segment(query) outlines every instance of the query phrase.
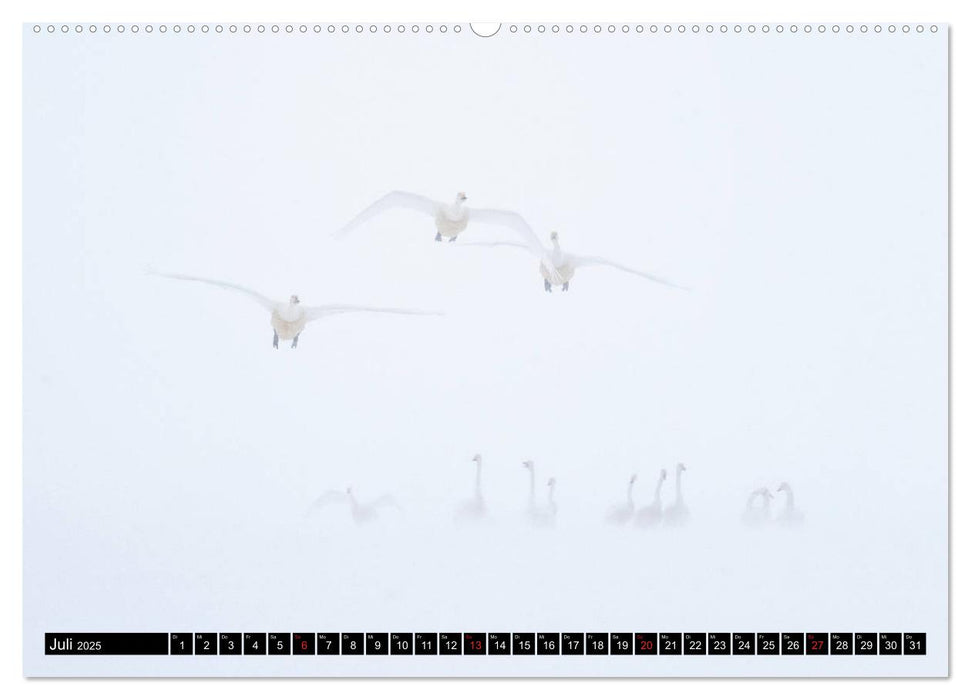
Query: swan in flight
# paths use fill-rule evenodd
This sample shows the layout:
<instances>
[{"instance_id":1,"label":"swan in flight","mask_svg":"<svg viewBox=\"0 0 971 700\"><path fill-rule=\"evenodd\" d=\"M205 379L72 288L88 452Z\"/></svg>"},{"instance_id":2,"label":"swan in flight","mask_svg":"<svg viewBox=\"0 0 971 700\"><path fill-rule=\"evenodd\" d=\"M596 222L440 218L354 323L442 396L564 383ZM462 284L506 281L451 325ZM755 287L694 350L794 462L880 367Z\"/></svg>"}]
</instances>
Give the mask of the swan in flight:
<instances>
[{"instance_id":1,"label":"swan in flight","mask_svg":"<svg viewBox=\"0 0 971 700\"><path fill-rule=\"evenodd\" d=\"M563 291L567 291L577 268L596 265L606 265L650 280L664 285L684 290L685 288L659 277L601 257L576 255L565 251L560 247L559 234L554 230L550 235L551 247L544 246L526 221L520 215L510 212L503 212L504 218L500 223L514 230L520 237L520 241L473 242L468 245L487 246L510 246L527 251L539 260L539 270L543 278L545 291L551 292L554 285L559 286Z\"/></svg>"},{"instance_id":2,"label":"swan in flight","mask_svg":"<svg viewBox=\"0 0 971 700\"><path fill-rule=\"evenodd\" d=\"M350 486L344 492L333 490L326 491L311 504L309 512L313 512L322 507L334 504L349 504L351 517L354 522L359 525L369 522L377 518L380 508L389 507L399 508L393 497L387 494L369 502L362 503L357 500Z\"/></svg>"},{"instance_id":3,"label":"swan in flight","mask_svg":"<svg viewBox=\"0 0 971 700\"><path fill-rule=\"evenodd\" d=\"M663 519L666 525L679 525L683 524L688 520L689 512L683 500L682 489L682 475L686 470L684 463L678 463L675 472L675 502L663 510Z\"/></svg>"},{"instance_id":4,"label":"swan in flight","mask_svg":"<svg viewBox=\"0 0 971 700\"><path fill-rule=\"evenodd\" d=\"M632 491L637 478L637 474L632 474L628 482L626 502L612 508L607 515L607 522L616 525L623 525L629 522L634 513L634 504L632 496Z\"/></svg>"},{"instance_id":5,"label":"swan in flight","mask_svg":"<svg viewBox=\"0 0 971 700\"><path fill-rule=\"evenodd\" d=\"M481 478L482 460L481 455L477 453L473 456L472 461L476 464L475 479L475 488L474 495L471 499L460 505L455 515L456 519L461 520L474 520L481 519L486 514L486 508L481 487Z\"/></svg>"},{"instance_id":6,"label":"swan in flight","mask_svg":"<svg viewBox=\"0 0 971 700\"><path fill-rule=\"evenodd\" d=\"M338 231L334 237L344 237L378 215L395 208L410 209L424 214L434 219L436 230L435 241L446 239L452 243L468 227L469 223L481 223L514 227L519 214L498 210L471 208L465 205L468 196L463 192L459 192L451 203L437 201L419 194L402 191L392 191L374 202Z\"/></svg>"},{"instance_id":7,"label":"swan in flight","mask_svg":"<svg viewBox=\"0 0 971 700\"><path fill-rule=\"evenodd\" d=\"M799 524L803 521L803 516L802 512L795 508L793 491L788 482L782 482L777 489L778 492L784 492L786 496L786 501L782 511L775 519L779 524L789 526L795 526Z\"/></svg>"},{"instance_id":8,"label":"swan in flight","mask_svg":"<svg viewBox=\"0 0 971 700\"><path fill-rule=\"evenodd\" d=\"M345 305L328 305L304 306L297 295L291 295L288 302L277 301L264 296L258 292L236 284L187 275L166 274L148 270L149 274L180 280L199 282L244 293L261 305L271 314L270 320L273 331L273 347L278 348L279 340L291 340L291 348L297 348L299 336L309 322L337 314L353 312L371 312L416 315L441 315L441 313L406 309Z\"/></svg>"},{"instance_id":9,"label":"swan in flight","mask_svg":"<svg viewBox=\"0 0 971 700\"><path fill-rule=\"evenodd\" d=\"M653 527L657 525L661 522L663 513L661 499L661 492L663 484L667 477L667 471L661 468L659 477L655 488L654 499L651 504L638 510L635 516L634 524L639 527Z\"/></svg>"},{"instance_id":10,"label":"swan in flight","mask_svg":"<svg viewBox=\"0 0 971 700\"><path fill-rule=\"evenodd\" d=\"M558 509L558 507L554 499L554 491L556 484L556 479L552 477L547 480L547 502L542 506L534 508L531 514L532 521L535 526L542 527L549 527L554 525Z\"/></svg>"},{"instance_id":11,"label":"swan in flight","mask_svg":"<svg viewBox=\"0 0 971 700\"><path fill-rule=\"evenodd\" d=\"M751 492L746 503L746 508L743 514L742 519L745 524L752 526L760 526L766 524L770 518L770 502L773 497L770 491L766 488L762 487Z\"/></svg>"}]
</instances>

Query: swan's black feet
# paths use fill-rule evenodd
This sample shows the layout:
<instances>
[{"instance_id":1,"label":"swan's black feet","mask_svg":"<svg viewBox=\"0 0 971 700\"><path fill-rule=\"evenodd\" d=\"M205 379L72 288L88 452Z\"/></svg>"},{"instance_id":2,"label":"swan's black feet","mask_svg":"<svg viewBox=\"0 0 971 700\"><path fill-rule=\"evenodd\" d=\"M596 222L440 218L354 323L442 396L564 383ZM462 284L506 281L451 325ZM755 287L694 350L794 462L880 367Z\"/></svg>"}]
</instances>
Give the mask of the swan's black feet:
<instances>
[{"instance_id":1,"label":"swan's black feet","mask_svg":"<svg viewBox=\"0 0 971 700\"><path fill-rule=\"evenodd\" d=\"M442 237L440 232L437 232L435 239L435 241L440 242L442 241Z\"/></svg>"},{"instance_id":2,"label":"swan's black feet","mask_svg":"<svg viewBox=\"0 0 971 700\"><path fill-rule=\"evenodd\" d=\"M278 333L274 330L273 341L273 347L274 349L278 349L279 339Z\"/></svg>"},{"instance_id":3,"label":"swan's black feet","mask_svg":"<svg viewBox=\"0 0 971 700\"><path fill-rule=\"evenodd\" d=\"M457 236L449 238L449 242L455 242L457 238Z\"/></svg>"},{"instance_id":4,"label":"swan's black feet","mask_svg":"<svg viewBox=\"0 0 971 700\"><path fill-rule=\"evenodd\" d=\"M292 339L291 349L293 349L297 347L299 337L299 333Z\"/></svg>"},{"instance_id":5,"label":"swan's black feet","mask_svg":"<svg viewBox=\"0 0 971 700\"><path fill-rule=\"evenodd\" d=\"M548 280L544 280L544 288L546 292L551 292L552 288L551 284Z\"/></svg>"},{"instance_id":6,"label":"swan's black feet","mask_svg":"<svg viewBox=\"0 0 971 700\"><path fill-rule=\"evenodd\" d=\"M565 292L569 290L569 282L565 282L562 286L562 292L563 290Z\"/></svg>"}]
</instances>

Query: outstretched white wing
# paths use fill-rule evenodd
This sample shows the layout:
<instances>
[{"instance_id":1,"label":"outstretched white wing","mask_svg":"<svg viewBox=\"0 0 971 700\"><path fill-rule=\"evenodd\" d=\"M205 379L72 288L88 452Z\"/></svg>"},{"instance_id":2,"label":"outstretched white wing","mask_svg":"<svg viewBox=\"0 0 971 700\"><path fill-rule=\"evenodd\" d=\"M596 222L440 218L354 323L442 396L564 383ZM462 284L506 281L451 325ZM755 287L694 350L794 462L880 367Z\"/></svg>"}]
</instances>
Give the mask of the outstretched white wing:
<instances>
[{"instance_id":1,"label":"outstretched white wing","mask_svg":"<svg viewBox=\"0 0 971 700\"><path fill-rule=\"evenodd\" d=\"M489 247L512 247L532 253L533 252L527 244L516 241L491 241L485 242L474 241L470 242L461 242L457 245L466 246Z\"/></svg>"},{"instance_id":2,"label":"outstretched white wing","mask_svg":"<svg viewBox=\"0 0 971 700\"><path fill-rule=\"evenodd\" d=\"M399 314L410 315L435 315L439 316L444 315L440 312L433 312L400 308L376 307L349 305L318 305L304 308L305 317L308 322L329 316L343 313L358 312L369 312Z\"/></svg>"},{"instance_id":3,"label":"outstretched white wing","mask_svg":"<svg viewBox=\"0 0 971 700\"><path fill-rule=\"evenodd\" d=\"M687 288L652 274L635 269L604 258L593 256L577 256L571 255L570 260L574 267L578 267L594 265L605 265L610 266L628 273L634 274L661 284L675 288L687 291Z\"/></svg>"},{"instance_id":4,"label":"outstretched white wing","mask_svg":"<svg viewBox=\"0 0 971 700\"><path fill-rule=\"evenodd\" d=\"M335 234L335 237L343 237L376 216L390 209L397 208L410 209L434 217L442 204L422 195L403 191L392 191L377 200L361 212Z\"/></svg>"},{"instance_id":5,"label":"outstretched white wing","mask_svg":"<svg viewBox=\"0 0 971 700\"><path fill-rule=\"evenodd\" d=\"M522 245L538 257L544 257L547 252L531 227L521 215L515 212L503 210L481 209L470 209L469 223L475 222L505 227L515 232L519 237ZM498 241L495 245L502 245Z\"/></svg>"},{"instance_id":6,"label":"outstretched white wing","mask_svg":"<svg viewBox=\"0 0 971 700\"><path fill-rule=\"evenodd\" d=\"M274 311L279 304L275 301L255 291L242 286L227 282L186 275L170 274L160 273L153 270L147 270L148 274L174 279L199 282L240 292L248 295L269 311Z\"/></svg>"}]
</instances>

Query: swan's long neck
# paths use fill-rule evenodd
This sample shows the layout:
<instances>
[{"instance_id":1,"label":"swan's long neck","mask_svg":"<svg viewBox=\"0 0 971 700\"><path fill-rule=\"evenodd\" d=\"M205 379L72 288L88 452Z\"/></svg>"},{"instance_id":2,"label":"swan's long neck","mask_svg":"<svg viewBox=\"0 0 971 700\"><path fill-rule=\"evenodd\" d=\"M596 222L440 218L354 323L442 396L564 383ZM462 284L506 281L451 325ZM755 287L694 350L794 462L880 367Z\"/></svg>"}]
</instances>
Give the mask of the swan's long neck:
<instances>
[{"instance_id":1,"label":"swan's long neck","mask_svg":"<svg viewBox=\"0 0 971 700\"><path fill-rule=\"evenodd\" d=\"M682 503L682 492L681 488L682 480L682 474L683 470L677 469L676 477L675 490L675 498L677 503Z\"/></svg>"},{"instance_id":2,"label":"swan's long neck","mask_svg":"<svg viewBox=\"0 0 971 700\"><path fill-rule=\"evenodd\" d=\"M533 468L529 468L530 482L529 503L531 507L535 504L535 473Z\"/></svg>"},{"instance_id":3,"label":"swan's long neck","mask_svg":"<svg viewBox=\"0 0 971 700\"><path fill-rule=\"evenodd\" d=\"M657 482L654 494L654 499L655 503L659 503L661 499L661 492L664 480L664 476L660 476Z\"/></svg>"},{"instance_id":4,"label":"swan's long neck","mask_svg":"<svg viewBox=\"0 0 971 700\"><path fill-rule=\"evenodd\" d=\"M555 484L550 484L548 492L548 501L551 506L555 505L553 500Z\"/></svg>"},{"instance_id":5,"label":"swan's long neck","mask_svg":"<svg viewBox=\"0 0 971 700\"><path fill-rule=\"evenodd\" d=\"M628 507L633 508L634 504L632 496L632 493L634 485L634 480L630 480L628 485L627 494L627 503Z\"/></svg>"},{"instance_id":6,"label":"swan's long neck","mask_svg":"<svg viewBox=\"0 0 971 700\"><path fill-rule=\"evenodd\" d=\"M481 461L477 459L476 464L475 493L477 498L481 498L482 494L481 489Z\"/></svg>"},{"instance_id":7,"label":"swan's long neck","mask_svg":"<svg viewBox=\"0 0 971 700\"><path fill-rule=\"evenodd\" d=\"M459 218L462 213L463 205L463 200L457 198L450 206L448 212L451 218Z\"/></svg>"},{"instance_id":8,"label":"swan's long neck","mask_svg":"<svg viewBox=\"0 0 971 700\"><path fill-rule=\"evenodd\" d=\"M747 508L750 510L754 509L756 499L764 494L757 492L752 492L748 498L747 503Z\"/></svg>"},{"instance_id":9,"label":"swan's long neck","mask_svg":"<svg viewBox=\"0 0 971 700\"><path fill-rule=\"evenodd\" d=\"M784 489L786 496L786 501L785 508L788 513L794 510L794 496L791 488L786 488L788 489Z\"/></svg>"}]
</instances>

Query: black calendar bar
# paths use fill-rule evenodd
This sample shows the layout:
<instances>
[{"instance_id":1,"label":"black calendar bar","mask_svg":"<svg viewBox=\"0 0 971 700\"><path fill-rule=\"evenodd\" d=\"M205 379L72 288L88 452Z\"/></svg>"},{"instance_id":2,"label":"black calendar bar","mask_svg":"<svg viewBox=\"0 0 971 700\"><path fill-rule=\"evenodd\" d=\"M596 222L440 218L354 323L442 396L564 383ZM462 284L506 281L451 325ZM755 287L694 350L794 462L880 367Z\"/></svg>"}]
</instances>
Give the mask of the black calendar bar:
<instances>
[{"instance_id":1,"label":"black calendar bar","mask_svg":"<svg viewBox=\"0 0 971 700\"><path fill-rule=\"evenodd\" d=\"M700 656L715 655L776 657L785 656L853 655L880 657L926 655L926 633L905 632L859 633L783 632L742 633L712 632L563 632L498 632L339 633L335 632L301 633L228 632L218 633L45 633L45 655L163 655L182 656L205 655L236 656L412 656L530 656L543 655L566 656Z\"/></svg>"},{"instance_id":2,"label":"black calendar bar","mask_svg":"<svg viewBox=\"0 0 971 700\"><path fill-rule=\"evenodd\" d=\"M169 635L165 633L45 633L45 655L169 655Z\"/></svg>"}]
</instances>

